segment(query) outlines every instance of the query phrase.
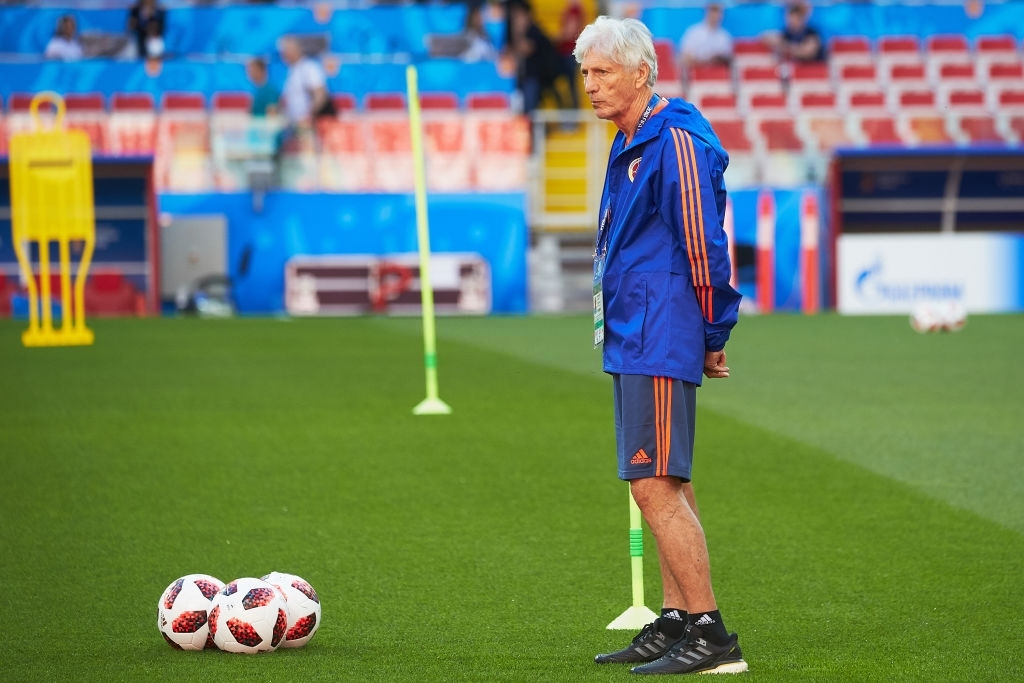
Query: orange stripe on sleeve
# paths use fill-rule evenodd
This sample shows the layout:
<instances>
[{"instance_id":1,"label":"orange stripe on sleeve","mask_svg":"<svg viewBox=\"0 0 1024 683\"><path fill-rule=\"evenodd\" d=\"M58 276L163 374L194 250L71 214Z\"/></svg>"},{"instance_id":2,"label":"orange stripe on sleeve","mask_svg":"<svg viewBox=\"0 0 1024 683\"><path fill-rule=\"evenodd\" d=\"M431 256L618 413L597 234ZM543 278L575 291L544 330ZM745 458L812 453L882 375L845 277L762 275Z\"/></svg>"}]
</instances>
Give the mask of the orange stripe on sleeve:
<instances>
[{"instance_id":1,"label":"orange stripe on sleeve","mask_svg":"<svg viewBox=\"0 0 1024 683\"><path fill-rule=\"evenodd\" d=\"M694 240L697 246L697 254L696 259L699 264L700 277L694 284L704 289L699 292L700 304L706 318L711 319L712 315L712 298L713 292L710 279L710 270L705 239L705 227L703 213L703 204L700 197L699 177L692 137L687 133L686 140L688 155L693 181L693 186L696 197L696 212Z\"/></svg>"},{"instance_id":2,"label":"orange stripe on sleeve","mask_svg":"<svg viewBox=\"0 0 1024 683\"><path fill-rule=\"evenodd\" d=\"M695 272L696 266L691 239L690 216L687 205L687 193L688 183L686 179L688 165L684 163L685 150L681 137L684 132L675 128L671 128L676 154L680 187L681 220L683 225L683 233L686 244L687 256L690 262L691 272Z\"/></svg>"}]
</instances>

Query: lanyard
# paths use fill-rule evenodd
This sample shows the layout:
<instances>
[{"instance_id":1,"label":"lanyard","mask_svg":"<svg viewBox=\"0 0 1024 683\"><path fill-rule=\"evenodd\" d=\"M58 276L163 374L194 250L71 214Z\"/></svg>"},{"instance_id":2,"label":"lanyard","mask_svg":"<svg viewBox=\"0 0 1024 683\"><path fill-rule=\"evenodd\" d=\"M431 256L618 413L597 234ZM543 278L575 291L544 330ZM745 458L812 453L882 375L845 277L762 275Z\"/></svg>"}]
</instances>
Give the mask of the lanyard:
<instances>
[{"instance_id":1,"label":"lanyard","mask_svg":"<svg viewBox=\"0 0 1024 683\"><path fill-rule=\"evenodd\" d=\"M639 120L633 135L634 138L640 130L646 123L656 107L662 99L658 94L654 93L646 109L643 113Z\"/></svg>"},{"instance_id":2,"label":"lanyard","mask_svg":"<svg viewBox=\"0 0 1024 683\"><path fill-rule=\"evenodd\" d=\"M602 216L597 233L595 251L595 260L602 256L606 250L605 240L606 238L606 232L610 218L610 206L607 206ZM655 109L662 100L661 96L655 93L651 98L648 105L639 120L634 133L634 137L647 122Z\"/></svg>"}]
</instances>

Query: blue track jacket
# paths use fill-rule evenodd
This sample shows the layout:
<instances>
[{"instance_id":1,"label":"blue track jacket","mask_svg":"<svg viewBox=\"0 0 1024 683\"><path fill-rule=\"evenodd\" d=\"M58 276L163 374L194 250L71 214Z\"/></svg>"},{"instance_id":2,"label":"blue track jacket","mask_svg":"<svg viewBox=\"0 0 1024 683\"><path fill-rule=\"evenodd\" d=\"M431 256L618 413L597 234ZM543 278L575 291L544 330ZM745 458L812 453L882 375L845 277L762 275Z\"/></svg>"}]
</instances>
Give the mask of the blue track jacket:
<instances>
[{"instance_id":1,"label":"blue track jacket","mask_svg":"<svg viewBox=\"0 0 1024 683\"><path fill-rule=\"evenodd\" d=\"M722 178L729 158L706 118L689 102L671 98L668 105L642 125L628 148L624 148L625 137L620 130L612 143L602 198L597 249L605 254L602 284L605 321L603 368L608 373L670 377L701 384L705 351L723 349L737 320L740 295L729 284L731 270L726 236L722 227L727 193Z\"/></svg>"}]
</instances>

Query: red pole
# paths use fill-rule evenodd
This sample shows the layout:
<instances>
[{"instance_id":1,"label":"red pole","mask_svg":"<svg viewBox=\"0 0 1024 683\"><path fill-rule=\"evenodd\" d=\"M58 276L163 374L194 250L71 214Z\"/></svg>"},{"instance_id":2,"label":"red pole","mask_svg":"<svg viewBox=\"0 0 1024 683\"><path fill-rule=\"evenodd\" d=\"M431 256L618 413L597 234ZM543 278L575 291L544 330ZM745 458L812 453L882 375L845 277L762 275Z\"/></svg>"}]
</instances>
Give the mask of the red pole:
<instances>
[{"instance_id":1,"label":"red pole","mask_svg":"<svg viewBox=\"0 0 1024 683\"><path fill-rule=\"evenodd\" d=\"M820 309L819 235L820 218L817 193L812 188L803 191L801 206L801 267L803 291L802 302L802 309L805 314L817 314Z\"/></svg>"},{"instance_id":2,"label":"red pole","mask_svg":"<svg viewBox=\"0 0 1024 683\"><path fill-rule=\"evenodd\" d=\"M776 211L773 191L764 187L759 193L757 205L756 248L756 295L758 310L763 313L771 313L774 309L774 280L775 276L774 257L774 236L776 224Z\"/></svg>"}]
</instances>

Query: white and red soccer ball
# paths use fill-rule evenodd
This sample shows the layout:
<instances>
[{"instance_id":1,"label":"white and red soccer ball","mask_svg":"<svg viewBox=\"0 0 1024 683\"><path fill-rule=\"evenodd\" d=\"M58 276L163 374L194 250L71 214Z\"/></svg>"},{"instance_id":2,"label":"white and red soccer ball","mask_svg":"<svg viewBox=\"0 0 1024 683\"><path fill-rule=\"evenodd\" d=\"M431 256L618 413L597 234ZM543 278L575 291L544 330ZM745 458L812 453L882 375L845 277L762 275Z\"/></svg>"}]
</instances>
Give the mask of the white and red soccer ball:
<instances>
[{"instance_id":1,"label":"white and red soccer ball","mask_svg":"<svg viewBox=\"0 0 1024 683\"><path fill-rule=\"evenodd\" d=\"M223 589L214 596L209 618L211 635L217 648L230 652L251 654L276 650L283 642L287 628L287 602L282 592L273 585L261 579L249 577L243 577L226 584Z\"/></svg>"},{"instance_id":2,"label":"white and red soccer ball","mask_svg":"<svg viewBox=\"0 0 1024 683\"><path fill-rule=\"evenodd\" d=\"M321 616L321 605L317 593L305 579L296 575L274 571L262 577L262 579L276 586L284 595L287 601L288 622L286 636L280 647L289 648L303 647L314 635L319 627Z\"/></svg>"},{"instance_id":3,"label":"white and red soccer ball","mask_svg":"<svg viewBox=\"0 0 1024 683\"><path fill-rule=\"evenodd\" d=\"M967 319L967 311L961 302L953 300L946 301L927 301L916 304L911 312L909 321L912 328L919 333L941 332L946 331L951 332L960 330L965 326Z\"/></svg>"},{"instance_id":4,"label":"white and red soccer ball","mask_svg":"<svg viewBox=\"0 0 1024 683\"><path fill-rule=\"evenodd\" d=\"M158 602L157 625L160 632L168 643L175 648L189 650L200 650L214 647L209 626L209 614L214 596L224 588L224 584L218 579L207 574L195 573L178 578L165 589Z\"/></svg>"}]
</instances>

